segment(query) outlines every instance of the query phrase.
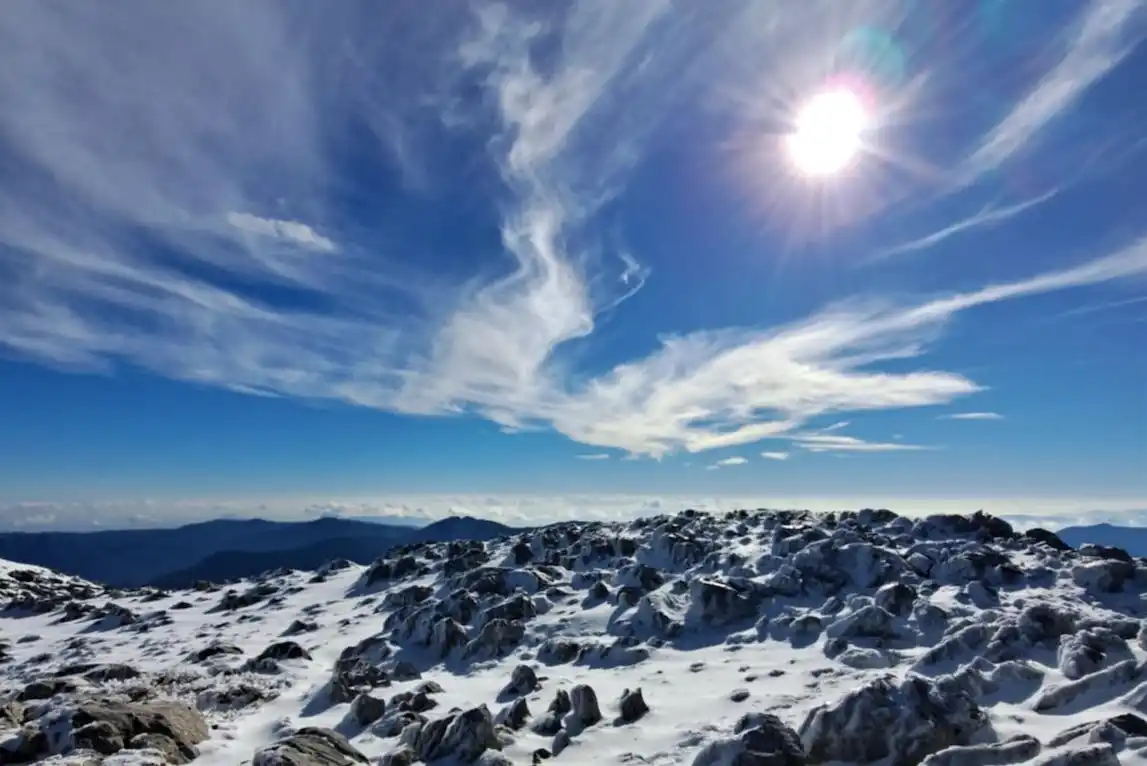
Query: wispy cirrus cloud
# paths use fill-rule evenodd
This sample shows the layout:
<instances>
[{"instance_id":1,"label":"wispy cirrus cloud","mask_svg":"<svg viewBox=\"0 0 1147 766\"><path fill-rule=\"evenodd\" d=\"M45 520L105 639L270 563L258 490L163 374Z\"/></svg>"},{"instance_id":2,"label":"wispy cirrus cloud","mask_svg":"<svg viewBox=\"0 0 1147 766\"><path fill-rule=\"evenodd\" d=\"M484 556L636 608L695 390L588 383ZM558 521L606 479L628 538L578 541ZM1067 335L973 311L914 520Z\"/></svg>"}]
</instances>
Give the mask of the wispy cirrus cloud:
<instances>
[{"instance_id":1,"label":"wispy cirrus cloud","mask_svg":"<svg viewBox=\"0 0 1147 766\"><path fill-rule=\"evenodd\" d=\"M826 453L830 452L853 453L863 453L916 451L932 449L932 447L895 442L871 442L854 437L837 434L812 433L808 434L795 434L792 438L795 444L809 452Z\"/></svg>"},{"instance_id":2,"label":"wispy cirrus cloud","mask_svg":"<svg viewBox=\"0 0 1147 766\"><path fill-rule=\"evenodd\" d=\"M1019 215L1025 211L1049 200L1058 193L1057 189L1018 203L1002 207L986 206L974 215L956 222L938 231L911 241L879 251L867 259L869 263L881 261L900 255L923 251L935 246L944 241L975 229L998 225Z\"/></svg>"},{"instance_id":3,"label":"wispy cirrus cloud","mask_svg":"<svg viewBox=\"0 0 1147 766\"><path fill-rule=\"evenodd\" d=\"M974 411L972 412L964 412L942 415L940 419L959 420L1003 420L1004 416L998 413L989 411Z\"/></svg>"},{"instance_id":4,"label":"wispy cirrus cloud","mask_svg":"<svg viewBox=\"0 0 1147 766\"><path fill-rule=\"evenodd\" d=\"M1058 60L996 126L986 134L964 161L956 177L961 184L968 184L997 169L1021 153L1031 149L1042 130L1067 113L1086 92L1130 54L1147 33L1143 3L1138 0L1096 0L1083 6L1069 35L1051 43L1058 48Z\"/></svg>"},{"instance_id":5,"label":"wispy cirrus cloud","mask_svg":"<svg viewBox=\"0 0 1147 766\"><path fill-rule=\"evenodd\" d=\"M587 454L582 454L576 455L577 459L588 461L600 461L609 460L611 456L607 453L589 453Z\"/></svg>"},{"instance_id":6,"label":"wispy cirrus cloud","mask_svg":"<svg viewBox=\"0 0 1147 766\"><path fill-rule=\"evenodd\" d=\"M707 470L715 470L726 467L731 467L744 465L748 463L748 460L742 456L733 456L721 459L712 464L706 466Z\"/></svg>"},{"instance_id":7,"label":"wispy cirrus cloud","mask_svg":"<svg viewBox=\"0 0 1147 766\"><path fill-rule=\"evenodd\" d=\"M790 455L788 452L778 451L766 451L761 453L761 457L768 460L781 461L789 460Z\"/></svg>"},{"instance_id":8,"label":"wispy cirrus cloud","mask_svg":"<svg viewBox=\"0 0 1147 766\"><path fill-rule=\"evenodd\" d=\"M343 402L406 414L477 414L512 430L549 427L585 445L651 456L733 447L781 437L811 451L875 451L912 446L871 444L845 436L802 438L810 421L852 413L950 404L983 388L965 375L911 364L941 338L952 318L980 306L1147 273L1147 241L1063 270L929 299L850 299L770 327L699 330L662 338L652 352L589 374L567 350L584 341L650 277L638 254L603 252L598 219L680 105L706 104L706 84L758 85L766 65L786 55L811 63L833 2L791 8L735 1L701 9L662 0L638 3L580 0L564 4L472 4L448 0L432 14L410 0L387 4L395 34L381 36L374 8L348 3L321 15L294 4L254 0L237 5L210 0L195 5L110 7L25 2L0 15L0 130L13 180L0 193L0 342L21 355L58 366L108 369L126 361L161 375L249 392ZM442 256L373 224L387 209L355 173L370 158L432 189L436 155L420 146L431 141L474 148L469 181L500 231L487 259L470 271L424 264ZM1131 3L1109 1L1088 9L1068 51L1026 99L979 143L957 174L981 175L1023 150L1040 130L1126 54L1135 12ZM850 20L885 19L885 3L850 4ZM351 135L372 141L347 157ZM246 288L249 283L274 286L294 297Z\"/></svg>"}]
</instances>

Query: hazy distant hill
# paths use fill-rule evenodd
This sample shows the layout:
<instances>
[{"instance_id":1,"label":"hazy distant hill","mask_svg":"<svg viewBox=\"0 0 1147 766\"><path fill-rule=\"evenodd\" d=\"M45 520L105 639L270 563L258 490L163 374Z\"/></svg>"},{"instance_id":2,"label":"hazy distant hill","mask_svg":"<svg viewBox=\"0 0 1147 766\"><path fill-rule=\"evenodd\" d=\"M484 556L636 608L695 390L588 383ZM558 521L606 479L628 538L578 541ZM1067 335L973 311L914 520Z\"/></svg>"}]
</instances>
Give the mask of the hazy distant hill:
<instances>
[{"instance_id":1,"label":"hazy distant hill","mask_svg":"<svg viewBox=\"0 0 1147 766\"><path fill-rule=\"evenodd\" d=\"M1063 541L1076 548L1087 543L1121 548L1135 556L1147 556L1147 527L1137 527L1119 526L1106 523L1092 525L1069 527L1058 530L1058 534Z\"/></svg>"},{"instance_id":2,"label":"hazy distant hill","mask_svg":"<svg viewBox=\"0 0 1147 766\"><path fill-rule=\"evenodd\" d=\"M117 531L13 533L0 534L0 558L16 562L39 565L117 587L133 587L149 584L188 584L197 579L227 579L251 575L276 567L312 568L336 557L368 562L391 547L411 542L438 541L467 538L487 539L512 532L511 528L489 521L464 517L451 517L420 528L329 517L307 522L278 522L262 520L214 520L171 529L138 529Z\"/></svg>"}]
</instances>

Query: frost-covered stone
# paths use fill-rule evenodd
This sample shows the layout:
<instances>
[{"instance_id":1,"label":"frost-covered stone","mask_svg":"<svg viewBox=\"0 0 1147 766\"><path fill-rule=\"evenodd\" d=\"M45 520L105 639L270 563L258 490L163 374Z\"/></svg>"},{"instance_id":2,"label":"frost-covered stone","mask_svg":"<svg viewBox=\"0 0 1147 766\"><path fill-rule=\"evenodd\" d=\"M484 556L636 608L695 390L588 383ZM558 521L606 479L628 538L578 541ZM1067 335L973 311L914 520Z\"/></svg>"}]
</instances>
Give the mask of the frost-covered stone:
<instances>
[{"instance_id":1,"label":"frost-covered stone","mask_svg":"<svg viewBox=\"0 0 1147 766\"><path fill-rule=\"evenodd\" d=\"M949 691L922 677L912 677L900 682L892 677L884 677L868 683L847 694L839 701L812 711L798 730L810 764L834 760L867 763L889 758L892 766L914 766L927 756L953 745L967 745L987 723L987 717L969 694L959 691Z\"/></svg>"},{"instance_id":2,"label":"frost-covered stone","mask_svg":"<svg viewBox=\"0 0 1147 766\"><path fill-rule=\"evenodd\" d=\"M288 737L256 752L251 762L251 766L352 766L369 763L369 759L349 743L344 736L328 729L309 727L301 729Z\"/></svg>"},{"instance_id":3,"label":"frost-covered stone","mask_svg":"<svg viewBox=\"0 0 1147 766\"><path fill-rule=\"evenodd\" d=\"M430 762L441 759L453 758L462 763L472 763L487 749L501 749L502 745L495 733L493 720L488 709L484 705L427 722L418 732L413 749L419 760Z\"/></svg>"},{"instance_id":4,"label":"frost-covered stone","mask_svg":"<svg viewBox=\"0 0 1147 766\"><path fill-rule=\"evenodd\" d=\"M1133 659L1128 659L1074 681L1067 682L1042 691L1034 701L1033 709L1039 712L1047 712L1063 708L1078 699L1102 689L1108 689L1134 683L1143 679L1145 672L1144 666Z\"/></svg>"},{"instance_id":5,"label":"frost-covered stone","mask_svg":"<svg viewBox=\"0 0 1147 766\"><path fill-rule=\"evenodd\" d=\"M795 731L786 725L776 715L765 713L749 713L742 717L735 726L733 737L716 740L705 746L693 760L693 766L804 766L806 759L799 737Z\"/></svg>"},{"instance_id":6,"label":"frost-covered stone","mask_svg":"<svg viewBox=\"0 0 1147 766\"><path fill-rule=\"evenodd\" d=\"M971 745L949 747L924 759L921 766L1007 766L1028 761L1041 753L1041 743L1034 737L1027 735L1021 735L1004 742L986 743Z\"/></svg>"},{"instance_id":7,"label":"frost-covered stone","mask_svg":"<svg viewBox=\"0 0 1147 766\"><path fill-rule=\"evenodd\" d=\"M522 664L515 667L511 674L511 678L509 682L502 692L503 696L523 696L529 694L539 687L538 677L532 667Z\"/></svg>"}]
</instances>

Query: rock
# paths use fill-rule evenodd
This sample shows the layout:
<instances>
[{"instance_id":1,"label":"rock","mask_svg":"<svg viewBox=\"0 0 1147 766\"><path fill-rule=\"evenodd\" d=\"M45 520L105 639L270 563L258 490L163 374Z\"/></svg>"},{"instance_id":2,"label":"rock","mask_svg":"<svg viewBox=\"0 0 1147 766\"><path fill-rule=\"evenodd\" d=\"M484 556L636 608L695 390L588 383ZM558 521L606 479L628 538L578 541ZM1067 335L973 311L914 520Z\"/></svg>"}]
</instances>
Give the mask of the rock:
<instances>
[{"instance_id":1,"label":"rock","mask_svg":"<svg viewBox=\"0 0 1147 766\"><path fill-rule=\"evenodd\" d=\"M16 727L22 726L25 720L25 708L19 701L13 700L0 705L0 726L5 728L9 726Z\"/></svg>"},{"instance_id":2,"label":"rock","mask_svg":"<svg viewBox=\"0 0 1147 766\"><path fill-rule=\"evenodd\" d=\"M1107 630L1095 629L1081 631L1073 635L1062 635L1057 654L1059 668L1065 677L1072 680L1077 680L1102 668L1105 663L1112 659L1118 660L1131 659L1132 655L1124 639Z\"/></svg>"},{"instance_id":3,"label":"rock","mask_svg":"<svg viewBox=\"0 0 1147 766\"><path fill-rule=\"evenodd\" d=\"M135 735L127 745L127 749L139 750L144 749L157 751L162 754L165 762L171 764L186 763L180 749L179 744L169 737L162 734L148 733Z\"/></svg>"},{"instance_id":4,"label":"rock","mask_svg":"<svg viewBox=\"0 0 1147 766\"><path fill-rule=\"evenodd\" d=\"M619 704L619 723L631 723L639 719L650 711L643 697L641 688L637 688L633 690L626 689L622 692Z\"/></svg>"},{"instance_id":5,"label":"rock","mask_svg":"<svg viewBox=\"0 0 1147 766\"><path fill-rule=\"evenodd\" d=\"M553 736L562 726L562 717L572 709L572 705L569 693L559 688L550 704L546 715L535 721L531 728L536 733L543 736Z\"/></svg>"},{"instance_id":6,"label":"rock","mask_svg":"<svg viewBox=\"0 0 1147 766\"><path fill-rule=\"evenodd\" d=\"M495 718L495 723L515 731L519 730L524 726L526 721L531 715L527 702L524 697L519 697L499 711Z\"/></svg>"},{"instance_id":7,"label":"rock","mask_svg":"<svg viewBox=\"0 0 1147 766\"><path fill-rule=\"evenodd\" d=\"M378 760L378 766L412 766L416 761L416 755L412 749L405 746L385 754Z\"/></svg>"},{"instance_id":8,"label":"rock","mask_svg":"<svg viewBox=\"0 0 1147 766\"><path fill-rule=\"evenodd\" d=\"M400 660L393 665L390 672L392 677L395 681L406 681L415 680L421 677L421 673L415 665L409 661L405 660Z\"/></svg>"},{"instance_id":9,"label":"rock","mask_svg":"<svg viewBox=\"0 0 1147 766\"><path fill-rule=\"evenodd\" d=\"M911 676L901 682L890 676L884 676L859 687L831 706L821 706L810 713L798 731L809 763L816 764L834 760L868 763L888 758L890 766L914 766L927 756L954 745L969 745L972 739L987 723L987 717L967 691L939 684L923 677Z\"/></svg>"},{"instance_id":10,"label":"rock","mask_svg":"<svg viewBox=\"0 0 1147 766\"><path fill-rule=\"evenodd\" d=\"M463 653L467 659L492 659L504 656L513 651L523 639L525 632L524 625L518 621L512 621L498 618L486 623L482 628L477 637L467 643ZM465 634L460 637L465 640Z\"/></svg>"},{"instance_id":11,"label":"rock","mask_svg":"<svg viewBox=\"0 0 1147 766\"><path fill-rule=\"evenodd\" d=\"M71 713L72 747L91 749L103 755L111 755L126 747L136 747L134 743L149 742L162 752L170 763L187 764L197 756L196 745L209 737L208 726L198 711L175 701L155 700L143 703L124 703L111 700L89 700L79 704Z\"/></svg>"},{"instance_id":12,"label":"rock","mask_svg":"<svg viewBox=\"0 0 1147 766\"><path fill-rule=\"evenodd\" d=\"M256 751L250 766L352 766L369 763L369 759L350 744L344 736L328 729L307 727L271 745Z\"/></svg>"},{"instance_id":13,"label":"rock","mask_svg":"<svg viewBox=\"0 0 1147 766\"><path fill-rule=\"evenodd\" d=\"M84 676L87 680L95 682L122 681L137 678L141 676L140 671L130 665L122 664L110 664L97 667L85 673Z\"/></svg>"},{"instance_id":14,"label":"rock","mask_svg":"<svg viewBox=\"0 0 1147 766\"><path fill-rule=\"evenodd\" d=\"M550 750L553 756L557 756L571 744L571 739L569 733L564 730L559 730L553 739Z\"/></svg>"},{"instance_id":15,"label":"rock","mask_svg":"<svg viewBox=\"0 0 1147 766\"><path fill-rule=\"evenodd\" d=\"M730 700L737 703L742 702L749 698L750 694L749 690L742 688L734 689L730 694Z\"/></svg>"},{"instance_id":16,"label":"rock","mask_svg":"<svg viewBox=\"0 0 1147 766\"><path fill-rule=\"evenodd\" d=\"M1037 756L1041 750L1041 742L1029 735L1019 735L1018 737L1002 742L950 747L928 757L922 762L921 766L1007 766L1028 761Z\"/></svg>"},{"instance_id":17,"label":"rock","mask_svg":"<svg viewBox=\"0 0 1147 766\"><path fill-rule=\"evenodd\" d=\"M283 633L284 636L297 635L304 633L312 632L318 629L318 624L312 620L304 620L296 619L291 623Z\"/></svg>"},{"instance_id":18,"label":"rock","mask_svg":"<svg viewBox=\"0 0 1147 766\"><path fill-rule=\"evenodd\" d=\"M559 638L549 638L538 648L537 656L540 661L549 665L570 663L578 659L584 651L584 647L575 640Z\"/></svg>"},{"instance_id":19,"label":"rock","mask_svg":"<svg viewBox=\"0 0 1147 766\"><path fill-rule=\"evenodd\" d=\"M594 725L602 720L602 716L596 694L590 685L580 684L574 686L570 691L569 698L571 705L572 720L567 722L567 728L575 728L574 735L586 727ZM571 722L574 726L570 726Z\"/></svg>"},{"instance_id":20,"label":"rock","mask_svg":"<svg viewBox=\"0 0 1147 766\"><path fill-rule=\"evenodd\" d=\"M384 635L377 635L366 638L355 645L344 649L336 663L329 686L329 693L332 703L351 702L359 691L367 691L379 686L386 686L390 684L390 677L380 664L390 657L392 650Z\"/></svg>"},{"instance_id":21,"label":"rock","mask_svg":"<svg viewBox=\"0 0 1147 766\"><path fill-rule=\"evenodd\" d=\"M471 763L488 749L501 750L502 744L496 735L492 718L485 705L428 722L419 730L413 748L419 760L430 762L440 759L452 758L462 763Z\"/></svg>"},{"instance_id":22,"label":"rock","mask_svg":"<svg viewBox=\"0 0 1147 766\"><path fill-rule=\"evenodd\" d=\"M1124 561L1100 559L1078 565L1072 569L1071 576L1076 585L1093 592L1111 593L1122 591L1124 584L1135 577L1135 565Z\"/></svg>"},{"instance_id":23,"label":"rock","mask_svg":"<svg viewBox=\"0 0 1147 766\"><path fill-rule=\"evenodd\" d=\"M211 689L200 693L197 698L197 707L201 710L213 709L220 710L233 710L245 707L268 699L268 695L259 687L246 683L239 684L221 689Z\"/></svg>"},{"instance_id":24,"label":"rock","mask_svg":"<svg viewBox=\"0 0 1147 766\"><path fill-rule=\"evenodd\" d=\"M795 731L786 725L776 715L765 713L750 713L741 717L734 729L734 737L711 742L698 753L693 762L694 766L802 766L806 763L800 739Z\"/></svg>"},{"instance_id":25,"label":"rock","mask_svg":"<svg viewBox=\"0 0 1147 766\"><path fill-rule=\"evenodd\" d=\"M756 616L760 599L750 589L737 587L732 583L709 579L696 579L691 582L690 587L691 609L698 619L709 625L718 626Z\"/></svg>"},{"instance_id":26,"label":"rock","mask_svg":"<svg viewBox=\"0 0 1147 766\"><path fill-rule=\"evenodd\" d=\"M112 723L105 721L94 721L73 730L71 739L73 748L81 750L91 750L105 756L114 754L125 748L125 743L122 732ZM183 758L179 763L186 763L189 759Z\"/></svg>"},{"instance_id":27,"label":"rock","mask_svg":"<svg viewBox=\"0 0 1147 766\"><path fill-rule=\"evenodd\" d=\"M425 717L410 711L398 711L396 706L390 704L388 714L372 727L371 731L375 736L386 738L400 736L405 729L412 726L416 728L420 727L426 723Z\"/></svg>"},{"instance_id":28,"label":"rock","mask_svg":"<svg viewBox=\"0 0 1147 766\"><path fill-rule=\"evenodd\" d=\"M424 712L437 706L437 702L425 692L417 691L413 692L409 691L392 697L391 704L397 706L400 710L416 712Z\"/></svg>"},{"instance_id":29,"label":"rock","mask_svg":"<svg viewBox=\"0 0 1147 766\"><path fill-rule=\"evenodd\" d=\"M361 726L366 726L383 717L386 711L386 704L384 700L373 696L368 693L359 693L351 704L350 712L354 720Z\"/></svg>"},{"instance_id":30,"label":"rock","mask_svg":"<svg viewBox=\"0 0 1147 766\"><path fill-rule=\"evenodd\" d=\"M275 643L270 645L257 656L257 661L268 660L281 661L285 660L302 659L310 660L311 656L309 652L297 643L289 640Z\"/></svg>"},{"instance_id":31,"label":"rock","mask_svg":"<svg viewBox=\"0 0 1147 766\"><path fill-rule=\"evenodd\" d=\"M526 543L519 541L511 549L511 555L515 564L519 566L527 564L533 560L534 556L533 552Z\"/></svg>"},{"instance_id":32,"label":"rock","mask_svg":"<svg viewBox=\"0 0 1147 766\"><path fill-rule=\"evenodd\" d=\"M1147 737L1147 720L1137 715L1130 713L1123 713L1110 718L1080 724L1067 729L1047 742L1049 747L1059 747L1085 735L1090 736L1093 742L1097 740L1110 742L1111 739L1124 740L1128 737ZM1117 733L1108 733L1103 730L1114 728Z\"/></svg>"},{"instance_id":33,"label":"rock","mask_svg":"<svg viewBox=\"0 0 1147 766\"><path fill-rule=\"evenodd\" d=\"M895 616L904 617L910 613L914 604L917 594L916 590L912 586L899 582L887 584L878 589L875 595L876 606Z\"/></svg>"},{"instance_id":34,"label":"rock","mask_svg":"<svg viewBox=\"0 0 1147 766\"><path fill-rule=\"evenodd\" d=\"M535 672L530 666L522 664L515 667L512 672L510 681L501 693L505 696L524 696L532 692L538 688L538 680Z\"/></svg>"},{"instance_id":35,"label":"rock","mask_svg":"<svg viewBox=\"0 0 1147 766\"><path fill-rule=\"evenodd\" d=\"M1032 766L1118 766L1120 762L1110 744L1095 744L1070 749L1046 756L1032 762Z\"/></svg>"},{"instance_id":36,"label":"rock","mask_svg":"<svg viewBox=\"0 0 1147 766\"><path fill-rule=\"evenodd\" d=\"M1038 543L1044 544L1058 551L1066 551L1071 550L1071 546L1066 543L1056 534L1045 529L1036 527L1025 531L1024 536Z\"/></svg>"},{"instance_id":37,"label":"rock","mask_svg":"<svg viewBox=\"0 0 1147 766\"><path fill-rule=\"evenodd\" d=\"M66 678L57 678L38 681L27 684L24 688L16 697L16 701L24 702L50 699L58 695L71 694L77 692L80 688L76 682Z\"/></svg>"},{"instance_id":38,"label":"rock","mask_svg":"<svg viewBox=\"0 0 1147 766\"><path fill-rule=\"evenodd\" d=\"M845 615L828 625L824 633L830 638L895 638L900 635L895 615L878 606L869 604Z\"/></svg>"},{"instance_id":39,"label":"rock","mask_svg":"<svg viewBox=\"0 0 1147 766\"><path fill-rule=\"evenodd\" d=\"M1128 563L1133 563L1134 559L1126 550L1116 547L1085 543L1078 548L1080 555L1097 558L1101 558Z\"/></svg>"},{"instance_id":40,"label":"rock","mask_svg":"<svg viewBox=\"0 0 1147 766\"><path fill-rule=\"evenodd\" d=\"M189 658L191 662L197 663L201 663L211 658L219 656L234 656L243 654L243 650L237 646L219 643L215 643L192 653Z\"/></svg>"},{"instance_id":41,"label":"rock","mask_svg":"<svg viewBox=\"0 0 1147 766\"><path fill-rule=\"evenodd\" d=\"M1070 681L1041 691L1034 701L1033 708L1036 712L1049 712L1069 704L1081 697L1100 689L1110 688L1139 681L1143 678L1145 668L1133 659L1127 659L1074 681Z\"/></svg>"}]
</instances>

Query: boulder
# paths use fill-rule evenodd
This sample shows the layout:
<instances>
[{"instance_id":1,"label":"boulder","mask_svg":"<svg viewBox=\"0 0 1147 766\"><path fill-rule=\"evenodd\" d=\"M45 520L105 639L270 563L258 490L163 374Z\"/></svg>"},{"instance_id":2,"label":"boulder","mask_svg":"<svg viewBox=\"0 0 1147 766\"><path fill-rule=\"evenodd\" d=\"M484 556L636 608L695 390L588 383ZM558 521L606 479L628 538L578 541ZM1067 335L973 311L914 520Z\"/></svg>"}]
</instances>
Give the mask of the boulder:
<instances>
[{"instance_id":1,"label":"boulder","mask_svg":"<svg viewBox=\"0 0 1147 766\"><path fill-rule=\"evenodd\" d=\"M257 751L252 759L251 766L352 766L369 763L369 759L350 744L344 736L328 729L311 727L301 729L288 737Z\"/></svg>"},{"instance_id":2,"label":"boulder","mask_svg":"<svg viewBox=\"0 0 1147 766\"><path fill-rule=\"evenodd\" d=\"M623 723L631 723L639 719L649 712L649 708L643 697L641 688L632 689L625 689L622 693L619 704L619 715L618 722Z\"/></svg>"},{"instance_id":3,"label":"boulder","mask_svg":"<svg viewBox=\"0 0 1147 766\"><path fill-rule=\"evenodd\" d=\"M870 763L887 759L890 766L915 766L927 756L954 745L969 745L974 736L987 725L987 717L967 690L944 685L916 675L899 682L893 676L884 676L857 688L832 705L824 705L810 712L798 732L809 763L816 764L832 761Z\"/></svg>"}]
</instances>

